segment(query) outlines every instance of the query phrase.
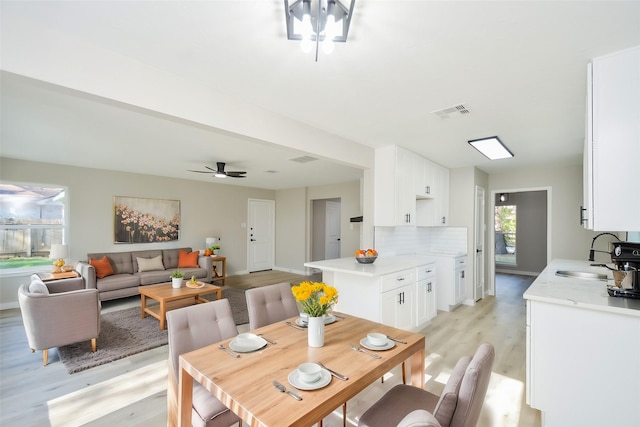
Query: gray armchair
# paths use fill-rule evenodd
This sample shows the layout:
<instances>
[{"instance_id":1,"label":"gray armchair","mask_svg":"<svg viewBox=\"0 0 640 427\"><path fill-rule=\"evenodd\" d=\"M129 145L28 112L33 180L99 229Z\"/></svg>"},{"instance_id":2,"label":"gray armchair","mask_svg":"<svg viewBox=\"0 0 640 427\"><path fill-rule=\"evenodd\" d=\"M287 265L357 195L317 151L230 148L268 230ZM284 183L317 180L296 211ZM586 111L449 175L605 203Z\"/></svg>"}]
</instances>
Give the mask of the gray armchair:
<instances>
[{"instance_id":1,"label":"gray armchair","mask_svg":"<svg viewBox=\"0 0 640 427\"><path fill-rule=\"evenodd\" d=\"M249 329L252 330L295 316L299 314L299 309L291 290L291 284L286 281L281 283L250 289L245 292L249 319Z\"/></svg>"},{"instance_id":2,"label":"gray armchair","mask_svg":"<svg viewBox=\"0 0 640 427\"><path fill-rule=\"evenodd\" d=\"M358 427L388 427L393 426L410 427L473 427L477 423L488 387L495 355L493 346L487 342L479 346L473 358L463 357L457 363L440 397L430 393L424 389L401 384L395 386L362 415L358 423Z\"/></svg>"},{"instance_id":3,"label":"gray armchair","mask_svg":"<svg viewBox=\"0 0 640 427\"><path fill-rule=\"evenodd\" d=\"M30 284L22 284L18 291L18 298L24 325L29 345L33 352L37 350L43 350L43 365L48 365L48 349L67 345L86 340L91 340L92 351L96 352L96 340L100 331L100 303L97 289L86 289L83 278L75 278L56 280L44 283L35 273L31 278Z\"/></svg>"},{"instance_id":4,"label":"gray armchair","mask_svg":"<svg viewBox=\"0 0 640 427\"><path fill-rule=\"evenodd\" d=\"M208 303L191 306L167 312L169 355L168 384L167 396L168 426L177 426L179 356L183 354L238 335L238 333L228 299L222 299ZM226 427L237 423L241 423L241 419L199 383L194 380L193 393L192 426L207 427L222 426Z\"/></svg>"}]
</instances>

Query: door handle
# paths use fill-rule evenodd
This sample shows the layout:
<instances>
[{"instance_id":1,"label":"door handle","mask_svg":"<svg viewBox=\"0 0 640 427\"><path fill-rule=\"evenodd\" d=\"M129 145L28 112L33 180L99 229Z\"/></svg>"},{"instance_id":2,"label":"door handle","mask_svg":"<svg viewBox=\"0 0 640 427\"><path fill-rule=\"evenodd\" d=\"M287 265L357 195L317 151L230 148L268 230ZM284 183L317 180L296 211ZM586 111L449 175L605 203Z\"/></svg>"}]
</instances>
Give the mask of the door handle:
<instances>
[{"instance_id":1,"label":"door handle","mask_svg":"<svg viewBox=\"0 0 640 427\"><path fill-rule=\"evenodd\" d=\"M256 241L256 239L251 238L250 241Z\"/></svg>"}]
</instances>

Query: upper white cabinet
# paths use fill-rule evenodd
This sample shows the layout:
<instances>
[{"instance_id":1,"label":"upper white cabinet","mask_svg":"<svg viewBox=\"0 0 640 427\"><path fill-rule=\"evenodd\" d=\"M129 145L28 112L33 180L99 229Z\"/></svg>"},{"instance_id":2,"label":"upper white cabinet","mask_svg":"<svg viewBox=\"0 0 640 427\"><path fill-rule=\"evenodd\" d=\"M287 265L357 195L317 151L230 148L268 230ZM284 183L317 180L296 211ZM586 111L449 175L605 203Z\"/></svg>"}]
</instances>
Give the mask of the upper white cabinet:
<instances>
[{"instance_id":1,"label":"upper white cabinet","mask_svg":"<svg viewBox=\"0 0 640 427\"><path fill-rule=\"evenodd\" d=\"M449 170L430 161L410 151L394 145L376 149L375 158L374 185L374 225L379 226L414 225L446 225L448 214L448 202Z\"/></svg>"},{"instance_id":2,"label":"upper white cabinet","mask_svg":"<svg viewBox=\"0 0 640 427\"><path fill-rule=\"evenodd\" d=\"M594 59L588 69L587 123L584 159L584 205L580 213L582 222L586 228L601 231L633 231L640 230L640 192L637 185L637 176L640 163L640 46Z\"/></svg>"}]
</instances>

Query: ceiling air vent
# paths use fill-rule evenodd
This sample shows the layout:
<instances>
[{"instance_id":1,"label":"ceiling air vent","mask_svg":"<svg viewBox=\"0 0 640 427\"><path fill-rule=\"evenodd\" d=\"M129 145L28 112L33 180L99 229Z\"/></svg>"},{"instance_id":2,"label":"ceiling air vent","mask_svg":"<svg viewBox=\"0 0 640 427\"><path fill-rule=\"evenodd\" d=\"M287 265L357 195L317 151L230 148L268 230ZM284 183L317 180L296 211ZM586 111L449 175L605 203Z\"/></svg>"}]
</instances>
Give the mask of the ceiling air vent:
<instances>
[{"instance_id":1,"label":"ceiling air vent","mask_svg":"<svg viewBox=\"0 0 640 427\"><path fill-rule=\"evenodd\" d=\"M443 119L453 118L457 117L461 117L465 115L470 114L470 109L469 111L468 105L463 104L459 104L454 106L433 112L435 114L439 117Z\"/></svg>"},{"instance_id":2,"label":"ceiling air vent","mask_svg":"<svg viewBox=\"0 0 640 427\"><path fill-rule=\"evenodd\" d=\"M289 160L300 163L305 163L318 160L319 159L309 156L303 156L299 157L290 159Z\"/></svg>"}]
</instances>

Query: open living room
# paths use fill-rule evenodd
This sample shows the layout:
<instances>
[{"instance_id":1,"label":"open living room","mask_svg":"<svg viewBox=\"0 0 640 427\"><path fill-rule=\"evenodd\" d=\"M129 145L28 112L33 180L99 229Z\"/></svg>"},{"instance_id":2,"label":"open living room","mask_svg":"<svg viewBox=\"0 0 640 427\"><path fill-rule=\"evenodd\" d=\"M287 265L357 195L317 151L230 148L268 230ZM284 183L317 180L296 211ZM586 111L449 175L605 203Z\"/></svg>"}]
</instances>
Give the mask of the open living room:
<instances>
[{"instance_id":1,"label":"open living room","mask_svg":"<svg viewBox=\"0 0 640 427\"><path fill-rule=\"evenodd\" d=\"M637 417L631 404L610 411L610 397L640 395L640 370L611 370L608 363L640 352L640 199L635 176L640 150L640 3L636 1L259 0L155 1L0 0L0 426L350 426L552 427L569 425L635 427Z\"/></svg>"}]
</instances>

